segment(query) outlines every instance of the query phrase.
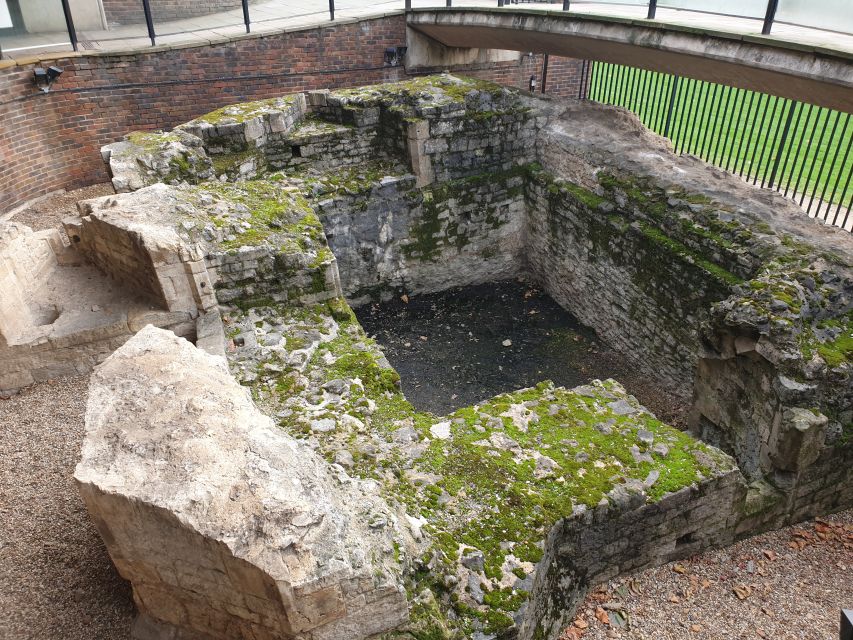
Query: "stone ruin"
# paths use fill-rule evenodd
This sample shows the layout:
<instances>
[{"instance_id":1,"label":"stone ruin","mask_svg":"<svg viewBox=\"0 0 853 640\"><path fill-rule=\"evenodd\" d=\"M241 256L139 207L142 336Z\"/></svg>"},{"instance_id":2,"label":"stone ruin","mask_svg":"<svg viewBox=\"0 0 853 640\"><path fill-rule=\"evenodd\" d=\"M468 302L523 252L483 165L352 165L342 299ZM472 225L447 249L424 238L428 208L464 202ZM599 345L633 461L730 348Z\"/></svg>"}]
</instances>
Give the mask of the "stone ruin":
<instances>
[{"instance_id":1,"label":"stone ruin","mask_svg":"<svg viewBox=\"0 0 853 640\"><path fill-rule=\"evenodd\" d=\"M166 133L137 133L103 149L118 195L80 203L81 218L65 221L67 239L8 226L3 230L4 284L19 297L1 309L0 384L6 391L57 372L88 370L121 342L92 377L83 454L76 475L82 495L121 575L131 582L138 609L135 638L557 638L588 587L615 576L692 554L768 528L853 506L853 280L851 236L804 218L792 203L688 157L679 157L625 111L588 103L557 103L475 80L437 76L359 89L311 92L221 109ZM508 278L532 281L692 408L689 434L663 424L612 379L565 390L546 381L440 417L414 409L400 391L399 377L358 323L350 305ZM93 270L124 304L73 303L102 313L62 307L54 324L40 311L51 297L19 285L34 273L47 285L72 265ZM119 308L115 333L61 324L63 314L100 327Z\"/></svg>"}]
</instances>

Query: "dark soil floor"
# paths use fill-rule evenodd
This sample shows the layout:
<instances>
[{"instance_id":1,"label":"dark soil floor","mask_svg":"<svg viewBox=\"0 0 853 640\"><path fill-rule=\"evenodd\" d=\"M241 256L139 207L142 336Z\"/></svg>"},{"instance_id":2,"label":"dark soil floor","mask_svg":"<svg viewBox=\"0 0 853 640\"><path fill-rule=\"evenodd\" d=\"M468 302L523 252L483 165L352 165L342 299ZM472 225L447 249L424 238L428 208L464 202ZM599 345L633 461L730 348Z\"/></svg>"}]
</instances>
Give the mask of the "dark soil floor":
<instances>
[{"instance_id":1,"label":"dark soil floor","mask_svg":"<svg viewBox=\"0 0 853 640\"><path fill-rule=\"evenodd\" d=\"M442 415L501 393L531 386L547 378L564 387L573 387L595 379L615 378L660 418L677 426L683 426L687 406L673 393L640 374L634 364L599 341L594 332L561 307L544 292L525 282L506 281L462 288L385 303L366 305L355 310L365 330L381 344L388 359L401 375L404 394L418 408Z\"/></svg>"}]
</instances>

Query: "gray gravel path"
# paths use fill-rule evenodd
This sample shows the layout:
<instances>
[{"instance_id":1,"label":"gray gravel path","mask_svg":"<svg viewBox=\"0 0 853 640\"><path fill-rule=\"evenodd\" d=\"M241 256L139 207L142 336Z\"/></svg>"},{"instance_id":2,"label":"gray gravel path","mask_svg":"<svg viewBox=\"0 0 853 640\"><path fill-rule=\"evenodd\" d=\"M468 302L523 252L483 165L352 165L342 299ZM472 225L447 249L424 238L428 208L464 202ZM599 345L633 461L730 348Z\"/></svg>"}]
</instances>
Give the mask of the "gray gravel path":
<instances>
[{"instance_id":1,"label":"gray gravel path","mask_svg":"<svg viewBox=\"0 0 853 640\"><path fill-rule=\"evenodd\" d=\"M118 576L76 490L72 476L79 455L89 377L77 377L36 385L9 400L0 400L0 581L0 640L127 640L133 613L130 588Z\"/></svg>"}]
</instances>

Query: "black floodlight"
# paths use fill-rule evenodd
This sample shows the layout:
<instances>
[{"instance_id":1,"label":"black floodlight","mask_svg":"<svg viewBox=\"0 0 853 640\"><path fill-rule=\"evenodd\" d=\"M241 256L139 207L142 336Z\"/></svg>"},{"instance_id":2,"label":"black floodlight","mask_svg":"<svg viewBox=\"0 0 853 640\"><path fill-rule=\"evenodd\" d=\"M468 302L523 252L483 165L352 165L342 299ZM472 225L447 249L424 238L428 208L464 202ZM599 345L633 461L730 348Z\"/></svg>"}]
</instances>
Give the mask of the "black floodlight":
<instances>
[{"instance_id":1,"label":"black floodlight","mask_svg":"<svg viewBox=\"0 0 853 640\"><path fill-rule=\"evenodd\" d=\"M62 75L63 71L62 69L55 66L51 66L46 69L38 67L34 69L34 82L39 89L44 93L48 93L52 84Z\"/></svg>"}]
</instances>

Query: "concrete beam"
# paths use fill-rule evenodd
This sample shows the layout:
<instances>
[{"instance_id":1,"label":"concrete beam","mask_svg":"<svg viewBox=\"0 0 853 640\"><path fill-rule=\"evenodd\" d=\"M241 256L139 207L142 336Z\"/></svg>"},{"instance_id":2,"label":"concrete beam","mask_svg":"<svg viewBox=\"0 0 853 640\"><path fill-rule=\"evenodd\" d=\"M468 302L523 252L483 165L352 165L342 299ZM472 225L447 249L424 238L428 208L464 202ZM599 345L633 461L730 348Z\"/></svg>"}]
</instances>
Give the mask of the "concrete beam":
<instances>
[{"instance_id":1,"label":"concrete beam","mask_svg":"<svg viewBox=\"0 0 853 640\"><path fill-rule=\"evenodd\" d=\"M784 42L769 37L745 35L650 21L554 11L479 8L475 9L437 9L415 10L407 13L408 27L448 47L525 51L622 64L764 92L853 113L853 53Z\"/></svg>"}]
</instances>

